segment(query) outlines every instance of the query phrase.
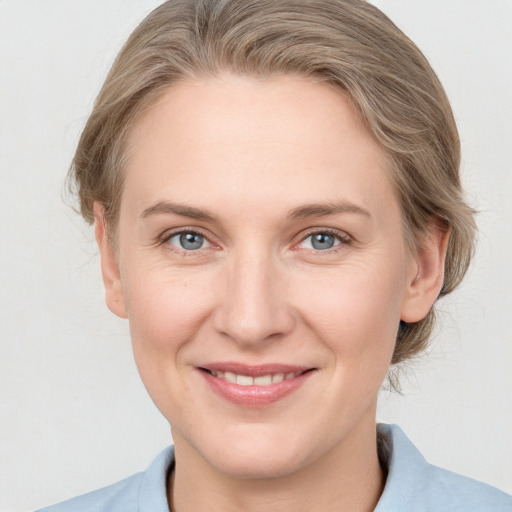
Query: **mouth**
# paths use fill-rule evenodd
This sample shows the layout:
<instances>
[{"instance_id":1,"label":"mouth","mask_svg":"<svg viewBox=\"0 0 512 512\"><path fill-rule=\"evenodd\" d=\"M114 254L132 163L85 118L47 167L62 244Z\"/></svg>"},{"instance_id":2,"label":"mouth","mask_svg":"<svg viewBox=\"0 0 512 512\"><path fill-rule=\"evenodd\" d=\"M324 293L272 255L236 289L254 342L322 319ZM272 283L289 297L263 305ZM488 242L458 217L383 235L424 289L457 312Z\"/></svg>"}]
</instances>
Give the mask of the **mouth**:
<instances>
[{"instance_id":1,"label":"mouth","mask_svg":"<svg viewBox=\"0 0 512 512\"><path fill-rule=\"evenodd\" d=\"M303 371L291 372L283 373L285 372L272 373L264 374L266 375L255 376L240 374L228 371L216 371L204 368L200 368L201 370L206 372L212 376L240 386L271 386L269 385L280 383L284 381L293 379L309 371L313 369Z\"/></svg>"},{"instance_id":2,"label":"mouth","mask_svg":"<svg viewBox=\"0 0 512 512\"><path fill-rule=\"evenodd\" d=\"M278 401L302 387L302 386L317 369L285 365L265 365L253 366L236 363L221 363L196 367L211 389L222 398L238 406L255 408L267 406Z\"/></svg>"}]
</instances>

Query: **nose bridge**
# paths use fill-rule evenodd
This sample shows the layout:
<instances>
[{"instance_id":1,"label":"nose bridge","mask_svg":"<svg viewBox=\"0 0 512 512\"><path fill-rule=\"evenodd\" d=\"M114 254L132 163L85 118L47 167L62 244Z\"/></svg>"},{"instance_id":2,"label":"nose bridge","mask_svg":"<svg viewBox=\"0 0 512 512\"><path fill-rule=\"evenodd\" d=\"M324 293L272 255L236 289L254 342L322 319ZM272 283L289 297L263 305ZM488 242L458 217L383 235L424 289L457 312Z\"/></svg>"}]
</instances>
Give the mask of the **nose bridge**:
<instances>
[{"instance_id":1,"label":"nose bridge","mask_svg":"<svg viewBox=\"0 0 512 512\"><path fill-rule=\"evenodd\" d=\"M285 278L284 270L277 259L268 248L264 248L251 243L233 254L230 260L226 274L226 295L223 299L216 317L217 329L234 340L241 345L257 345L290 331L293 324L293 318L287 306L285 290Z\"/></svg>"}]
</instances>

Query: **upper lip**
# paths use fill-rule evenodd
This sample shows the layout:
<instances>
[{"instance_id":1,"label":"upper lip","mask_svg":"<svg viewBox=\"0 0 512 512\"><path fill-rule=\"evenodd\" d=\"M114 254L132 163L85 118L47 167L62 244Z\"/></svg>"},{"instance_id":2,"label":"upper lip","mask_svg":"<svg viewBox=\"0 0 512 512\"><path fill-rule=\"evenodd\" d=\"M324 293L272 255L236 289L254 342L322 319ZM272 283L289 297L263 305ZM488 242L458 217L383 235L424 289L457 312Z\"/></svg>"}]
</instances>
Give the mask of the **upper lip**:
<instances>
[{"instance_id":1,"label":"upper lip","mask_svg":"<svg viewBox=\"0 0 512 512\"><path fill-rule=\"evenodd\" d=\"M216 372L220 371L225 372L231 372L235 374L255 377L280 373L301 373L314 368L299 365L295 365L274 363L255 365L236 362L215 362L197 366L199 368Z\"/></svg>"}]
</instances>

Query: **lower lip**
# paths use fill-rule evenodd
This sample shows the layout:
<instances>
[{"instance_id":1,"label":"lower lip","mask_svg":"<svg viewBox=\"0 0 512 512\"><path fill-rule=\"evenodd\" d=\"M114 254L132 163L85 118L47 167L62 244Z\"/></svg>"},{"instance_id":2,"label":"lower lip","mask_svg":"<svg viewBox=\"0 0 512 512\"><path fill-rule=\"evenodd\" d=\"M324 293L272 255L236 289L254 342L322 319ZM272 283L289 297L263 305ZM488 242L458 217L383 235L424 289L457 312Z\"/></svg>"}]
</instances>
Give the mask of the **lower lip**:
<instances>
[{"instance_id":1,"label":"lower lip","mask_svg":"<svg viewBox=\"0 0 512 512\"><path fill-rule=\"evenodd\" d=\"M263 386L254 385L244 386L229 382L223 378L216 377L205 371L199 370L200 373L214 392L230 402L240 406L255 408L267 406L276 402L299 389L312 374L311 370L290 379L286 379L281 382Z\"/></svg>"}]
</instances>

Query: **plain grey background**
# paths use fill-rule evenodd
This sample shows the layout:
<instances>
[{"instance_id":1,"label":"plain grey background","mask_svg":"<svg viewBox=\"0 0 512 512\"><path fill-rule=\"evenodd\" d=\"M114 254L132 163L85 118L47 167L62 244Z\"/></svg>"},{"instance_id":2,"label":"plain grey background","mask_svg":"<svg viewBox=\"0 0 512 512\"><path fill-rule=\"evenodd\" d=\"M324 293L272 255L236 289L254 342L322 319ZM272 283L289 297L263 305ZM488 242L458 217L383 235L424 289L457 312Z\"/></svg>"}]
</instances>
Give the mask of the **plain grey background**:
<instances>
[{"instance_id":1,"label":"plain grey background","mask_svg":"<svg viewBox=\"0 0 512 512\"><path fill-rule=\"evenodd\" d=\"M171 442L168 426L145 393L132 360L127 324L113 316L105 306L93 233L61 198L64 178L79 134L115 53L137 23L159 2L147 0L0 0L0 511L25 512L110 483L145 468L157 452ZM481 211L477 221L481 230L477 256L463 288L440 304L440 325L429 354L408 367L402 378L404 396L382 393L378 419L400 424L431 462L488 482L512 493L512 264L512 96L512 1L446 0L384 0L376 2L423 50L444 82L458 120L463 146L463 178L471 204Z\"/></svg>"}]
</instances>

